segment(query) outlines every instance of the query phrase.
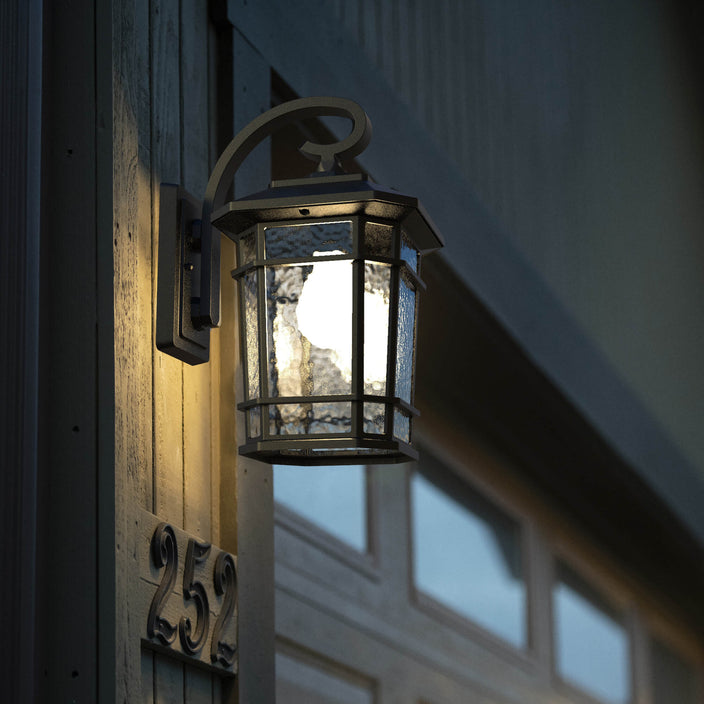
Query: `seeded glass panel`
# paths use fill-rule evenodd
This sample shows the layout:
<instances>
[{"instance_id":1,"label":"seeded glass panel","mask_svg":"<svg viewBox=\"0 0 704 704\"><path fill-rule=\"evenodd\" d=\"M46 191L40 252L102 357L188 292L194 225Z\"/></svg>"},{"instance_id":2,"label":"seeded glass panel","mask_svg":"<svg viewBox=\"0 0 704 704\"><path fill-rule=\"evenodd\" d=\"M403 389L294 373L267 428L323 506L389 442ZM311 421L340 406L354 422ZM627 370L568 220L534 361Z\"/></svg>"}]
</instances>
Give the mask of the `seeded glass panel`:
<instances>
[{"instance_id":1,"label":"seeded glass panel","mask_svg":"<svg viewBox=\"0 0 704 704\"><path fill-rule=\"evenodd\" d=\"M290 435L340 433L351 433L351 403L345 401L335 402L308 403L302 404L274 404L269 406L269 434L274 435Z\"/></svg>"},{"instance_id":2,"label":"seeded glass panel","mask_svg":"<svg viewBox=\"0 0 704 704\"><path fill-rule=\"evenodd\" d=\"M367 551L367 540L366 473L363 465L313 467L301 467L286 465L273 465L274 497L277 502L298 513L314 524L360 551Z\"/></svg>"},{"instance_id":3,"label":"seeded glass panel","mask_svg":"<svg viewBox=\"0 0 704 704\"><path fill-rule=\"evenodd\" d=\"M386 391L386 384L388 349L389 313L389 298L391 269L388 264L365 262L364 299L364 394L384 395Z\"/></svg>"},{"instance_id":4,"label":"seeded glass panel","mask_svg":"<svg viewBox=\"0 0 704 704\"><path fill-rule=\"evenodd\" d=\"M259 348L258 296L258 271L247 272L242 279L242 293L244 300L246 336L247 380L247 392L250 399L258 397L260 393Z\"/></svg>"},{"instance_id":5,"label":"seeded glass panel","mask_svg":"<svg viewBox=\"0 0 704 704\"><path fill-rule=\"evenodd\" d=\"M364 403L364 432L372 434L383 434L385 431L385 404L379 403Z\"/></svg>"},{"instance_id":6,"label":"seeded glass panel","mask_svg":"<svg viewBox=\"0 0 704 704\"><path fill-rule=\"evenodd\" d=\"M399 280L398 324L396 370L396 387L395 394L406 402L411 403L411 393L415 346L415 315L416 293L407 283L402 275Z\"/></svg>"},{"instance_id":7,"label":"seeded glass panel","mask_svg":"<svg viewBox=\"0 0 704 704\"><path fill-rule=\"evenodd\" d=\"M254 232L250 232L250 233L242 237L239 242L239 266L243 266L255 260L256 256L256 241Z\"/></svg>"},{"instance_id":8,"label":"seeded glass panel","mask_svg":"<svg viewBox=\"0 0 704 704\"><path fill-rule=\"evenodd\" d=\"M255 438L260 437L261 433L261 411L260 407L256 407L249 410L249 431L248 438Z\"/></svg>"},{"instance_id":9,"label":"seeded glass panel","mask_svg":"<svg viewBox=\"0 0 704 704\"><path fill-rule=\"evenodd\" d=\"M271 396L298 396L348 394L351 387L352 321L352 261L321 261L304 265L267 267L267 339L269 392Z\"/></svg>"},{"instance_id":10,"label":"seeded glass panel","mask_svg":"<svg viewBox=\"0 0 704 704\"><path fill-rule=\"evenodd\" d=\"M462 504L417 472L412 479L412 513L413 519L414 581L418 589L517 647L526 646L526 587L522 571L522 555L520 529L517 522L474 492L463 488Z\"/></svg>"},{"instance_id":11,"label":"seeded glass panel","mask_svg":"<svg viewBox=\"0 0 704 704\"><path fill-rule=\"evenodd\" d=\"M392 257L393 230L392 226L371 222L367 222L365 226L365 245L364 247L366 256L371 256Z\"/></svg>"},{"instance_id":12,"label":"seeded glass panel","mask_svg":"<svg viewBox=\"0 0 704 704\"><path fill-rule=\"evenodd\" d=\"M394 412L394 436L399 439L407 443L410 443L410 418L403 413L396 409Z\"/></svg>"},{"instance_id":13,"label":"seeded glass panel","mask_svg":"<svg viewBox=\"0 0 704 704\"><path fill-rule=\"evenodd\" d=\"M664 643L654 639L651 643L651 668L653 679L653 704L697 704L697 689L696 674L694 668Z\"/></svg>"},{"instance_id":14,"label":"seeded glass panel","mask_svg":"<svg viewBox=\"0 0 704 704\"><path fill-rule=\"evenodd\" d=\"M341 221L340 222L310 223L298 225L269 227L265 228L265 254L268 259L281 258L307 257L337 254L352 254L352 221Z\"/></svg>"},{"instance_id":15,"label":"seeded glass panel","mask_svg":"<svg viewBox=\"0 0 704 704\"><path fill-rule=\"evenodd\" d=\"M358 678L348 679L346 673L342 672L332 673L327 665L324 670L310 663L310 656L300 660L277 652L275 661L276 675L276 701L285 704L372 704L376 701L372 688Z\"/></svg>"},{"instance_id":16,"label":"seeded glass panel","mask_svg":"<svg viewBox=\"0 0 704 704\"><path fill-rule=\"evenodd\" d=\"M553 589L554 627L556 669L563 678L600 700L612 704L627 704L631 697L629 639L617 612L583 580L565 567L561 565L558 570L559 578Z\"/></svg>"},{"instance_id":17,"label":"seeded glass panel","mask_svg":"<svg viewBox=\"0 0 704 704\"><path fill-rule=\"evenodd\" d=\"M418 267L418 252L410 243L406 236L402 233L401 241L400 258L406 262L413 271L417 273Z\"/></svg>"}]
</instances>

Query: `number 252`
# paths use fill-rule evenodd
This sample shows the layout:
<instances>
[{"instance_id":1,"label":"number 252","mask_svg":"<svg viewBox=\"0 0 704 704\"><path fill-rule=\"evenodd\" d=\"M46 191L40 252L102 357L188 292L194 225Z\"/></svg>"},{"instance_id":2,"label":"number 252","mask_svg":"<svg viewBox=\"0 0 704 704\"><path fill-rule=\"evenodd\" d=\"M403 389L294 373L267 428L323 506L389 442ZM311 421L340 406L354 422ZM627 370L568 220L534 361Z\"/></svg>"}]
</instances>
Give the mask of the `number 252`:
<instances>
[{"instance_id":1,"label":"number 252","mask_svg":"<svg viewBox=\"0 0 704 704\"><path fill-rule=\"evenodd\" d=\"M173 590L177 575L178 563L178 546L173 527L163 521L156 528L151 540L151 558L157 568L166 568L152 600L147 621L147 634L150 639L156 638L165 645L171 645L175 640L177 630L184 653L194 656L199 654L208 638L210 616L208 595L204 586L194 576L196 565L206 561L212 549L209 543L199 542L192 538L188 540L183 576L183 591L184 601L193 601L196 609L195 625L188 616L182 615L177 627L162 616L162 611ZM217 596L224 595L223 606L216 620L211 640L210 661L228 667L233 664L236 652L236 645L225 642L222 638L224 627L236 613L237 577L235 562L231 554L220 552L215 560L213 584Z\"/></svg>"}]
</instances>

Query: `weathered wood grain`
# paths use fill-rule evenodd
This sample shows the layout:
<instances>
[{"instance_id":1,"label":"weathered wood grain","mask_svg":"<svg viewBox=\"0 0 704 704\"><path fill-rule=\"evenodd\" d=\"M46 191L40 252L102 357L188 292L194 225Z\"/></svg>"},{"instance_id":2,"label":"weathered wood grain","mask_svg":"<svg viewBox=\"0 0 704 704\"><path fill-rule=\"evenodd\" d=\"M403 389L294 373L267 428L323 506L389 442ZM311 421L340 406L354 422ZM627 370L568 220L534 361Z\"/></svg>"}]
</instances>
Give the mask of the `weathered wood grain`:
<instances>
[{"instance_id":1,"label":"weathered wood grain","mask_svg":"<svg viewBox=\"0 0 704 704\"><path fill-rule=\"evenodd\" d=\"M182 0L180 12L181 141L182 167L182 184L197 199L203 196L209 175L209 147L208 80L208 24L207 5L197 0ZM183 485L184 529L205 539L211 540L211 466L212 462L211 441L211 361L207 364L183 366L183 422L184 464Z\"/></svg>"},{"instance_id":2,"label":"weathered wood grain","mask_svg":"<svg viewBox=\"0 0 704 704\"><path fill-rule=\"evenodd\" d=\"M182 662L172 659L160 654L154 654L155 670L154 704L187 704L184 694L184 670L185 666Z\"/></svg>"},{"instance_id":3,"label":"weathered wood grain","mask_svg":"<svg viewBox=\"0 0 704 704\"><path fill-rule=\"evenodd\" d=\"M129 696L133 698L127 698L126 694L117 700L121 702L138 701L142 704L153 704L154 700L154 669L155 665L154 661L155 655L151 650L140 650L140 681L139 700L130 692ZM136 688L132 681L130 688ZM130 646L135 647L133 643Z\"/></svg>"},{"instance_id":4,"label":"weathered wood grain","mask_svg":"<svg viewBox=\"0 0 704 704\"><path fill-rule=\"evenodd\" d=\"M162 0L153 0L150 7L151 49L151 67L152 217L153 277L156 282L158 260L159 186L161 182L182 183L181 142L180 26L179 4ZM154 511L162 519L182 528L184 519L183 428L183 363L153 348L154 383L153 388L154 426ZM155 656L154 681L155 704L184 701L184 665L159 654ZM153 316L156 317L156 298L153 296Z\"/></svg>"},{"instance_id":5,"label":"weathered wood grain","mask_svg":"<svg viewBox=\"0 0 704 704\"><path fill-rule=\"evenodd\" d=\"M152 295L150 169L149 96L147 17L134 2L126 1L121 7L119 22L114 22L116 77L114 84L114 226L113 253L114 259L115 357L116 412L115 416L116 462L121 480L120 493L128 492L131 500L146 509L151 509L152 499L151 467L152 463L152 406L151 402L152 368L151 299Z\"/></svg>"},{"instance_id":6,"label":"weathered wood grain","mask_svg":"<svg viewBox=\"0 0 704 704\"><path fill-rule=\"evenodd\" d=\"M152 0L150 17L151 37L151 83L152 221L153 230L152 247L152 277L156 281L158 244L159 186L161 182L180 183L182 174L180 152L180 91L179 68L180 22L178 4L164 0ZM158 515L178 526L183 526L183 364L174 358L158 351L153 347L154 383L153 401L154 413L154 462L155 510ZM154 286L153 315L156 315L156 288Z\"/></svg>"},{"instance_id":7,"label":"weathered wood grain","mask_svg":"<svg viewBox=\"0 0 704 704\"><path fill-rule=\"evenodd\" d=\"M143 683L143 691L153 692L151 656L139 656L139 624L129 615L132 602L129 597L139 577L137 554L138 537L134 520L134 507L152 510L152 262L151 155L148 8L145 4L125 0L115 6L113 18L114 106L114 232L113 239L115 268L114 283L115 335L115 434L116 590L117 658L121 665L116 684L117 701L146 701L140 686L140 676L148 676L149 680ZM149 667L145 666L144 657L149 658Z\"/></svg>"}]
</instances>

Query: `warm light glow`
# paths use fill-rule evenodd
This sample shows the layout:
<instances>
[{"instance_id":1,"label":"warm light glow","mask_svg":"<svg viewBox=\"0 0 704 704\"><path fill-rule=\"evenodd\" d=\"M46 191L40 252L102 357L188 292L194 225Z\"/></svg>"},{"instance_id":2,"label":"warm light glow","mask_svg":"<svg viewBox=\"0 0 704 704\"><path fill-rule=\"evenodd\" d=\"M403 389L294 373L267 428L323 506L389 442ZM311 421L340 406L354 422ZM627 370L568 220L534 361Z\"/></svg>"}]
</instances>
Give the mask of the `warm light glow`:
<instances>
[{"instance_id":1,"label":"warm light glow","mask_svg":"<svg viewBox=\"0 0 704 704\"><path fill-rule=\"evenodd\" d=\"M365 386L369 392L384 394L386 390L385 384L387 369L387 347L389 312L389 300L388 291L373 289L364 291L365 338L364 347L364 378Z\"/></svg>"},{"instance_id":2,"label":"warm light glow","mask_svg":"<svg viewBox=\"0 0 704 704\"><path fill-rule=\"evenodd\" d=\"M316 347L330 351L331 360L339 370L347 383L351 382L352 368L352 262L348 260L319 262L313 266L313 271L308 275L299 298L296 310L299 331ZM365 327L364 364L364 384L378 386L382 394L386 376L389 305L388 293L378 290L364 290ZM345 254L339 251L316 252L313 256L325 256Z\"/></svg>"},{"instance_id":3,"label":"warm light glow","mask_svg":"<svg viewBox=\"0 0 704 704\"><path fill-rule=\"evenodd\" d=\"M314 265L312 272L308 275L299 298L297 309L298 329L313 345L331 351L331 360L337 367L348 384L351 380L352 345L352 262L347 260L321 262ZM327 256L345 254L340 251L335 250L328 252L314 252L314 256Z\"/></svg>"}]
</instances>

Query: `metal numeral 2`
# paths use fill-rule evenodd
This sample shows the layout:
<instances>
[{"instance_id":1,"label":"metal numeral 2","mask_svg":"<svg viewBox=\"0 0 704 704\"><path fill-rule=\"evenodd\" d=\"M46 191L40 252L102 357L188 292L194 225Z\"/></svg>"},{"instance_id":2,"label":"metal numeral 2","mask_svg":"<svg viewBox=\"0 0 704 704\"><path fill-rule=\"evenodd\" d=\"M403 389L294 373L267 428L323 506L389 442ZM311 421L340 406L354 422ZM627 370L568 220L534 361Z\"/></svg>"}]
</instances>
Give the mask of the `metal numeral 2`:
<instances>
[{"instance_id":1,"label":"metal numeral 2","mask_svg":"<svg viewBox=\"0 0 704 704\"><path fill-rule=\"evenodd\" d=\"M164 574L151 602L147 624L147 633L150 639L156 637L165 645L172 643L175 637L176 629L169 621L161 616L162 611L175 583L178 563L178 550L175 535L172 527L166 523L162 522L156 528L151 541L151 554L154 565L159 568L166 567Z\"/></svg>"},{"instance_id":2,"label":"metal numeral 2","mask_svg":"<svg viewBox=\"0 0 704 704\"><path fill-rule=\"evenodd\" d=\"M215 566L214 584L217 595L225 593L223 606L215 625L211 649L211 660L215 662L219 661L224 665L229 666L233 664L236 652L236 648L221 640L221 634L224 626L234 613L236 619L236 608L237 578L235 564L232 556L226 553L219 553Z\"/></svg>"},{"instance_id":3,"label":"metal numeral 2","mask_svg":"<svg viewBox=\"0 0 704 704\"><path fill-rule=\"evenodd\" d=\"M196 565L206 561L212 549L210 544L189 539L187 546L183 578L183 590L184 600L192 600L196 608L195 627L188 616L182 616L177 627L161 615L175 584L178 566L178 546L173 527L162 521L154 531L151 541L151 554L154 565L160 569L164 567L164 573L151 602L147 623L147 634L150 639L156 638L166 645L173 644L178 629L183 652L196 657L202 649L209 635L209 602L206 589L194 576ZM234 557L221 551L215 561L214 574L214 586L217 597L224 595L222 609L216 620L211 645L211 661L228 667L233 664L237 646L221 639L225 625L236 613L237 579Z\"/></svg>"}]
</instances>

